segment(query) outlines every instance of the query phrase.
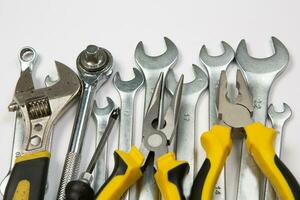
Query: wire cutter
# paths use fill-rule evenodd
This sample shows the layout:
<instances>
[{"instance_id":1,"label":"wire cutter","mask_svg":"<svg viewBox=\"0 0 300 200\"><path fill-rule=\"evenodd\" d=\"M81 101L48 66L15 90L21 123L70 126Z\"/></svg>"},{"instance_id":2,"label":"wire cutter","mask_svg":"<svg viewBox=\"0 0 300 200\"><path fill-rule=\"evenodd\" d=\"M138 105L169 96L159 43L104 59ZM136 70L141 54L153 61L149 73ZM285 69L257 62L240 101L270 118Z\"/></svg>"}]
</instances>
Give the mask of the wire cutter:
<instances>
[{"instance_id":1,"label":"wire cutter","mask_svg":"<svg viewBox=\"0 0 300 200\"><path fill-rule=\"evenodd\" d=\"M162 195L165 200L175 200L184 199L182 184L183 178L189 169L188 162L176 160L174 152L169 152L169 149L174 148L176 130L179 116L183 82L183 75L181 77L171 102L164 115L162 127L158 127L158 123L160 110L160 104L165 102L162 101L164 87L163 74L161 74L154 89L153 95L143 121L142 143L139 150L134 145L128 153L118 150L114 151L115 166L112 173L96 195L96 200L115 200L120 199L125 192L142 176L145 168L149 163L148 161L154 158L154 167L156 171L154 175L155 180Z\"/></svg>"},{"instance_id":2,"label":"wire cutter","mask_svg":"<svg viewBox=\"0 0 300 200\"><path fill-rule=\"evenodd\" d=\"M220 77L217 107L220 124L213 126L211 130L204 133L201 137L201 143L206 152L206 159L196 177L192 187L191 200L211 200L213 195L214 188L219 175L232 148L232 143L231 139L236 138L244 138L246 145L248 151L262 172L270 182L281 200L296 200L300 199L300 187L297 181L293 175L275 153L273 144L276 136L276 131L252 120L253 105L252 96L249 91L247 84L240 71L237 72L236 84L238 91L238 95L233 102L228 99L227 94L227 78L224 70Z\"/></svg>"}]
</instances>

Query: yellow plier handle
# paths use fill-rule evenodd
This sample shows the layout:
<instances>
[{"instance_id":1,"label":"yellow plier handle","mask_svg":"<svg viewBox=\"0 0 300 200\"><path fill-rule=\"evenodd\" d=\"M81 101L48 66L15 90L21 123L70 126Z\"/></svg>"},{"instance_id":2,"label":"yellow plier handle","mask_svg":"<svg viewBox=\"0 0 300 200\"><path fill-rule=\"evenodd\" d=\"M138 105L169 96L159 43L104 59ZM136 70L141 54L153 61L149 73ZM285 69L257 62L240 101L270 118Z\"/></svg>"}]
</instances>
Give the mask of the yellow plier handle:
<instances>
[{"instance_id":1,"label":"yellow plier handle","mask_svg":"<svg viewBox=\"0 0 300 200\"><path fill-rule=\"evenodd\" d=\"M246 145L249 152L252 156L260 169L263 173L268 179L275 190L280 199L287 200L296 200L300 199L300 188L299 184L294 176L276 154L273 146L276 135L276 130L266 127L260 123L256 122L245 127L246 139Z\"/></svg>"},{"instance_id":2,"label":"yellow plier handle","mask_svg":"<svg viewBox=\"0 0 300 200\"><path fill-rule=\"evenodd\" d=\"M134 145L129 153L124 152L118 150L114 152L115 165L114 169L112 173L108 179L96 194L96 200L119 200L128 189L141 177L143 173L141 169L144 159L143 155ZM183 193L182 184L184 176L188 171L189 167L188 163L183 161L176 161L174 153L170 152L158 158L157 163L157 170L154 176L161 193L165 200L185 200Z\"/></svg>"},{"instance_id":3,"label":"yellow plier handle","mask_svg":"<svg viewBox=\"0 0 300 200\"><path fill-rule=\"evenodd\" d=\"M206 152L206 158L203 164L194 181L191 192L190 199L193 200L211 200L216 183L219 176L232 147L231 134L231 129L220 125L214 125L211 130L202 134L201 139L201 143L203 147Z\"/></svg>"},{"instance_id":4,"label":"yellow plier handle","mask_svg":"<svg viewBox=\"0 0 300 200\"><path fill-rule=\"evenodd\" d=\"M141 167L143 163L144 158L141 152L133 145L129 153L118 150L115 151L114 154L115 165L112 173L104 184L96 194L96 200L119 200L122 196L142 175Z\"/></svg>"}]
</instances>

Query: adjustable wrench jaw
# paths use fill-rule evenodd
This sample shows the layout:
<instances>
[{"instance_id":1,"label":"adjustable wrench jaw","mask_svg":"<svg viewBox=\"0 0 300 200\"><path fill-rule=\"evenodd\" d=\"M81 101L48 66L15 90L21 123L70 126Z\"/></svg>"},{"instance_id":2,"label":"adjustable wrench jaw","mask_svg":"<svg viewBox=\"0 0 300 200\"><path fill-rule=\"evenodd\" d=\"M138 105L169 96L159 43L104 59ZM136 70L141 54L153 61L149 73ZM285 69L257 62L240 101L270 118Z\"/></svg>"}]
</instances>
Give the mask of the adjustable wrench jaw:
<instances>
[{"instance_id":1,"label":"adjustable wrench jaw","mask_svg":"<svg viewBox=\"0 0 300 200\"><path fill-rule=\"evenodd\" d=\"M9 111L20 111L23 117L25 125L24 128L23 153L35 151L48 150L49 148L51 130L56 121L67 109L78 95L81 89L81 84L76 74L69 68L62 63L56 62L56 66L60 80L50 87L35 89L33 83L31 73L31 69L27 68L21 75L17 83L13 100L9 107Z\"/></svg>"}]
</instances>

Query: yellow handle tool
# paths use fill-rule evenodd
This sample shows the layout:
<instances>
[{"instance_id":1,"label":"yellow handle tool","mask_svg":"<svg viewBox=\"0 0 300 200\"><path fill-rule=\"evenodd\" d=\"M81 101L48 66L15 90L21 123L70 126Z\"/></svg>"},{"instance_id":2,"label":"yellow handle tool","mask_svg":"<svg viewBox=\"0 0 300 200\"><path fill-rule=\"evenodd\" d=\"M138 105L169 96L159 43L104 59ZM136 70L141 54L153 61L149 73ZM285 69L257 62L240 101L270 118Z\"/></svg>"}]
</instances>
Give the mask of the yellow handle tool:
<instances>
[{"instance_id":1,"label":"yellow handle tool","mask_svg":"<svg viewBox=\"0 0 300 200\"><path fill-rule=\"evenodd\" d=\"M246 142L247 148L249 152L252 156L260 169L263 173L268 179L272 185L280 199L285 200L300 200L300 188L299 184L294 176L276 154L273 146L276 135L276 131L274 129L268 128L261 124L257 122L249 125L245 127L246 137Z\"/></svg>"},{"instance_id":2,"label":"yellow handle tool","mask_svg":"<svg viewBox=\"0 0 300 200\"><path fill-rule=\"evenodd\" d=\"M143 174L141 169L144 161L144 157L142 153L134 146L133 146L129 153L117 150L114 154L115 161L115 165L114 169L112 173L108 179L96 194L96 200L119 200L123 195ZM184 199L182 184L184 176L187 172L189 168L188 163L183 161L177 161L175 158L175 153L170 152L162 156L157 159L157 170L154 176L161 193L165 200L183 200Z\"/></svg>"},{"instance_id":3,"label":"yellow handle tool","mask_svg":"<svg viewBox=\"0 0 300 200\"><path fill-rule=\"evenodd\" d=\"M190 199L193 200L211 200L213 195L214 188L218 178L222 170L226 160L230 152L232 147L231 134L231 129L220 125L214 125L210 131L204 133L201 137L201 143L203 147L206 152L206 159L203 164L194 181L191 192Z\"/></svg>"},{"instance_id":4,"label":"yellow handle tool","mask_svg":"<svg viewBox=\"0 0 300 200\"><path fill-rule=\"evenodd\" d=\"M15 164L13 169L11 173L11 176L7 185L3 199L4 200L39 200L44 199L45 190L46 186L50 154L48 151L44 151L40 152L28 154L25 154L16 158Z\"/></svg>"}]
</instances>

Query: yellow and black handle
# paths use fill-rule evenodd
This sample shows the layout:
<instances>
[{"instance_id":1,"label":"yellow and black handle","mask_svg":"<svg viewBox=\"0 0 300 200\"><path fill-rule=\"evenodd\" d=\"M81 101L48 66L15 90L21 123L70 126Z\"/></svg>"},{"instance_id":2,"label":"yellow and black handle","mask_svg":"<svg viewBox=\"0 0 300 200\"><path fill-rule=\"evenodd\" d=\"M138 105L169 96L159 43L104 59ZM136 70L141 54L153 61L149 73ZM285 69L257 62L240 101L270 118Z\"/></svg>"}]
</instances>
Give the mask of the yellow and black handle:
<instances>
[{"instance_id":1,"label":"yellow and black handle","mask_svg":"<svg viewBox=\"0 0 300 200\"><path fill-rule=\"evenodd\" d=\"M154 176L157 184L162 195L164 200L185 200L185 197L183 191L183 182L184 176L188 173L189 169L189 165L187 162L183 161L176 160L174 152L170 152L158 158L157 161L156 166L157 164L157 170Z\"/></svg>"},{"instance_id":2,"label":"yellow and black handle","mask_svg":"<svg viewBox=\"0 0 300 200\"><path fill-rule=\"evenodd\" d=\"M252 156L260 169L263 173L268 179L275 190L280 199L292 200L296 200L300 199L300 188L299 184L294 176L279 158L276 154L274 148L273 148L276 135L276 130L266 127L260 123L256 122L245 127L246 139L245 143L249 152Z\"/></svg>"},{"instance_id":3,"label":"yellow and black handle","mask_svg":"<svg viewBox=\"0 0 300 200\"><path fill-rule=\"evenodd\" d=\"M232 147L231 134L231 129L220 125L214 125L210 131L204 133L201 137L201 143L203 147L206 152L206 159L203 164L194 181L191 192L190 199L193 200L211 200L213 196L213 192L218 178L221 172L227 158L230 152Z\"/></svg>"},{"instance_id":4,"label":"yellow and black handle","mask_svg":"<svg viewBox=\"0 0 300 200\"><path fill-rule=\"evenodd\" d=\"M16 158L15 164L10 176L10 178L6 187L4 195L3 200L39 200L44 199L45 190L46 186L48 170L49 165L50 153L46 151L34 153L29 154L25 154Z\"/></svg>"},{"instance_id":5,"label":"yellow and black handle","mask_svg":"<svg viewBox=\"0 0 300 200\"><path fill-rule=\"evenodd\" d=\"M96 200L117 200L121 199L122 195L143 175L141 169L144 159L142 154L134 145L128 153L118 150L115 151L114 154L115 165L112 173L108 179L96 194Z\"/></svg>"}]
</instances>

